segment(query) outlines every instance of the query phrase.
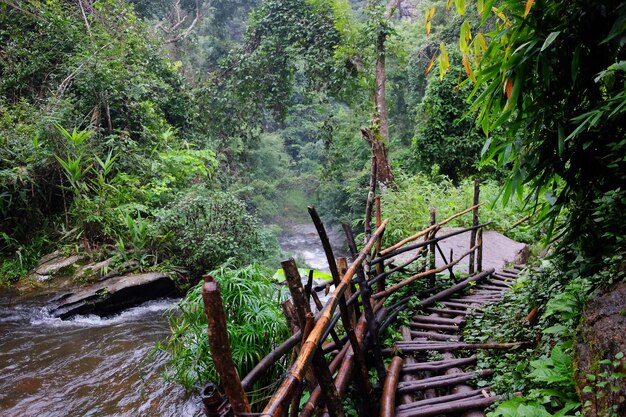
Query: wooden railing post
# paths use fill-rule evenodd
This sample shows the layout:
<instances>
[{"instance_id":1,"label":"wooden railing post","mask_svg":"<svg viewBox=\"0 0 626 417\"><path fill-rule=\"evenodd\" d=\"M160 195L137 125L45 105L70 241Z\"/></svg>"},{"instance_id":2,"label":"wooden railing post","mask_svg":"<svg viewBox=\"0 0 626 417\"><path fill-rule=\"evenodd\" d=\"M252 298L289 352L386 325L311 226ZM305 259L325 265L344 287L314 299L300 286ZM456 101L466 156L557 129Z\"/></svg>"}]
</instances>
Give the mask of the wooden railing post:
<instances>
[{"instance_id":1,"label":"wooden railing post","mask_svg":"<svg viewBox=\"0 0 626 417\"><path fill-rule=\"evenodd\" d=\"M232 357L227 330L225 313L218 283L209 275L205 275L202 291L205 312L207 316L208 326L208 336L210 349L222 386L231 405L235 415L251 413L251 408L247 397L242 386L239 376Z\"/></svg>"},{"instance_id":2,"label":"wooden railing post","mask_svg":"<svg viewBox=\"0 0 626 417\"><path fill-rule=\"evenodd\" d=\"M436 267L436 252L435 254L436 243L434 242L429 245L429 269L433 271ZM436 208L430 208L430 223L431 227L436 225ZM429 277L429 283L430 287L434 287L436 283L436 275L434 274ZM433 239L437 230L436 226L430 234L426 236L430 239Z\"/></svg>"},{"instance_id":3,"label":"wooden railing post","mask_svg":"<svg viewBox=\"0 0 626 417\"><path fill-rule=\"evenodd\" d=\"M474 206L473 213L473 219L472 226L477 226L479 223L478 209L477 205L479 204L480 184L479 180L475 178L474 185L474 191L473 202ZM475 271L475 260L476 254L472 253L469 258L469 264L468 271L471 276ZM475 246L477 232L475 228L470 235L470 243L469 247L471 248Z\"/></svg>"}]
</instances>

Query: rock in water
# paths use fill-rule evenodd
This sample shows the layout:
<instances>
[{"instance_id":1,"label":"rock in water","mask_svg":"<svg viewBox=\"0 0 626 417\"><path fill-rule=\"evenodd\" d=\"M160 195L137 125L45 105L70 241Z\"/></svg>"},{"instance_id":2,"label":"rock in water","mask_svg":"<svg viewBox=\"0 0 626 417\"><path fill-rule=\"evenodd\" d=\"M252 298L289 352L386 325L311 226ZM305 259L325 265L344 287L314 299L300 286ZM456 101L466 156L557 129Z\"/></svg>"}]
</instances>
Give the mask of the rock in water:
<instances>
[{"instance_id":1,"label":"rock in water","mask_svg":"<svg viewBox=\"0 0 626 417\"><path fill-rule=\"evenodd\" d=\"M157 272L115 277L88 287L79 289L75 292L66 293L54 298L50 303L49 311L51 315L63 319L76 315L95 314L101 316L113 315L123 309L137 305L143 302L171 295L175 292L175 284L168 274Z\"/></svg>"}]
</instances>

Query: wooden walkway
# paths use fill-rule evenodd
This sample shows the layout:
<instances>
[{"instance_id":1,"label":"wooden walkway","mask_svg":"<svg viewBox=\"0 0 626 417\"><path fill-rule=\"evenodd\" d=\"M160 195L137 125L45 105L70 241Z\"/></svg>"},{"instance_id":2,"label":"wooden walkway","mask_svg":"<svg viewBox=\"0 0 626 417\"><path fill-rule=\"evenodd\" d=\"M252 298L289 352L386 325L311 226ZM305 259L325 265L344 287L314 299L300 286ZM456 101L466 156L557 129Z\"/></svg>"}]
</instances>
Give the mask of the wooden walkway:
<instances>
[{"instance_id":1,"label":"wooden walkway","mask_svg":"<svg viewBox=\"0 0 626 417\"><path fill-rule=\"evenodd\" d=\"M343 401L351 384L358 394L354 396L359 417L388 416L412 417L449 416L480 417L484 409L500 397L487 389L476 389L469 385L474 379L488 377L491 371L464 371L477 360L470 352L480 349L507 349L518 347L520 343L472 344L463 342L461 330L468 316L481 313L481 306L497 301L509 290L521 267L498 271L482 269L482 230L487 225L478 223L478 190L474 198L475 205L439 223L431 212L431 226L385 249L380 245L388 222L377 216L375 229L359 252L349 225L344 227L351 254L351 262L344 258L335 258L323 225L314 208L308 208L325 251L335 288L324 306L319 302L312 276L302 278L293 259L281 262L292 298L282 306L294 335L282 343L241 380L234 369L227 340L222 337L226 332L224 316L219 299L219 286L207 276L203 293L209 322L209 340L212 354L223 383L224 400L207 396L205 403L208 415L258 415L279 417L344 416ZM262 410L252 410L246 395L268 369L278 363L287 364L286 372ZM381 345L381 337L410 303L424 313L413 316L409 326L402 328L403 339L386 348ZM470 250L447 258L438 245L442 240L463 234L467 236ZM466 213L473 215L472 227L438 235L441 226ZM457 279L452 268L465 258L469 258L469 274ZM412 256L398 264L397 255L411 251ZM444 265L435 265L435 252L445 259ZM432 351L440 354L437 360L427 360ZM384 366L388 357L393 357L389 367ZM381 213L378 199L376 212Z\"/></svg>"}]
</instances>

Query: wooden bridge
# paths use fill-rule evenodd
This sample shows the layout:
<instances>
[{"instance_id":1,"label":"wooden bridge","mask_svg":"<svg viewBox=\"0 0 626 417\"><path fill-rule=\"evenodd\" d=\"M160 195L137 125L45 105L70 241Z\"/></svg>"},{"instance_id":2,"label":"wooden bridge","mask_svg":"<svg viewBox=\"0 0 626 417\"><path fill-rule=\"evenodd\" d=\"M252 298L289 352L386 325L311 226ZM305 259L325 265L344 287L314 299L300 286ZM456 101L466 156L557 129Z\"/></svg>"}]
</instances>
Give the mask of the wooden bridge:
<instances>
[{"instance_id":1,"label":"wooden bridge","mask_svg":"<svg viewBox=\"0 0 626 417\"><path fill-rule=\"evenodd\" d=\"M451 416L484 417L484 409L502 397L488 388L474 389L467 381L490 376L490 370L466 372L477 360L470 352L480 349L506 349L517 347L521 343L475 344L463 342L461 331L467 316L479 313L483 305L497 301L509 290L521 266L499 271L482 269L482 232L486 224L479 224L477 189L473 206L438 223L432 211L430 226L388 248L382 249L382 236L389 221L380 218L380 201L376 199L376 230L367 236L364 245L359 252L350 226L344 226L352 261L335 257L324 227L314 208L308 208L325 251L335 288L324 306L319 302L311 275L303 280L293 259L281 262L292 298L283 307L294 335L277 347L240 381L233 364L228 343L224 313L217 283L210 277L206 276L203 292L205 307L209 321L208 332L211 349L225 394L222 398L212 386L205 394L206 415L265 416L344 416L343 401L350 384L354 382L357 412L360 417L408 417ZM271 366L287 359L291 355L291 363L261 412L253 412L246 394ZM411 301L422 313L412 317L409 325L401 328L403 339L386 348L382 348L380 337ZM462 234L468 236L470 249L454 258L452 253L447 260L440 247L442 240ZM472 214L472 227L438 235L442 226L460 216ZM428 289L419 293L410 293L398 299L397 293L419 280L426 280ZM452 268L465 258L469 258L469 274L460 281L455 278ZM440 352L442 360L427 360L428 352ZM449 285L443 285L440 273L450 271ZM406 252L412 253L408 259L398 263L397 256ZM437 266L434 259L437 250L445 265ZM305 390L309 391L308 401L301 401ZM317 311L311 311L311 299Z\"/></svg>"}]
</instances>

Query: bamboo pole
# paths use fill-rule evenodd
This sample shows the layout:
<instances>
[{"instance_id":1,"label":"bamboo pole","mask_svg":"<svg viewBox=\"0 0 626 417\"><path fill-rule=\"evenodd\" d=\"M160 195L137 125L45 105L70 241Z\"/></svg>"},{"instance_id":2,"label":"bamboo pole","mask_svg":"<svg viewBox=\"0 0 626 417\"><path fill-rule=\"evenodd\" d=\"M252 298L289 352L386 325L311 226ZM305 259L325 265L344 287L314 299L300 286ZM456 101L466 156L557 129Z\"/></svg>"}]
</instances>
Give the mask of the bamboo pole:
<instances>
[{"instance_id":1,"label":"bamboo pole","mask_svg":"<svg viewBox=\"0 0 626 417\"><path fill-rule=\"evenodd\" d=\"M379 381L382 385L386 373L381 352L380 342L378 338L378 329L371 303L370 291L369 283L365 281L365 275L362 269L357 270L357 282L360 286L364 313L367 323L371 338L375 364ZM354 259L356 252L356 246L353 233L350 227L344 224L343 225L347 240L352 255Z\"/></svg>"},{"instance_id":2,"label":"bamboo pole","mask_svg":"<svg viewBox=\"0 0 626 417\"><path fill-rule=\"evenodd\" d=\"M480 188L480 183L478 179L475 179L474 184L474 192L473 201L475 208L472 212L473 216L472 226L477 226L479 218L478 217L478 209L477 205L479 200ZM468 270L470 275L475 272L475 260L476 254L474 253L470 255L469 262ZM476 231L477 230L473 229L470 235L470 242L469 246L473 248L476 244Z\"/></svg>"},{"instance_id":3,"label":"bamboo pole","mask_svg":"<svg viewBox=\"0 0 626 417\"><path fill-rule=\"evenodd\" d=\"M351 286L351 280L347 280L343 293L339 297L338 302L342 324L355 354L355 362L357 367L358 375L355 379L358 387L363 392L367 394L372 393L372 389L369 379L369 375L364 356L354 330L350 317L350 312L346 303L345 292L349 290ZM318 214L313 206L307 208L316 228L326 256L330 271L336 288L340 286L343 276L340 275L339 270L335 261L333 251L324 226ZM364 404L366 404L363 411L367 416L371 415L369 410L373 410L372 397L368 395L367 398L363 397ZM380 350L374 354L378 354L380 363L382 364L382 357Z\"/></svg>"},{"instance_id":4,"label":"bamboo pole","mask_svg":"<svg viewBox=\"0 0 626 417\"><path fill-rule=\"evenodd\" d=\"M328 408L331 416L336 417L343 417L344 413L342 405L326 360L321 349L318 349L313 353L312 366L315 377L319 384L324 402ZM298 269L294 260L292 258L281 263L289 288L300 324L305 339L307 335L307 324L312 325L312 314L310 310L310 305L307 303ZM293 404L294 407L300 404Z\"/></svg>"},{"instance_id":5,"label":"bamboo pole","mask_svg":"<svg viewBox=\"0 0 626 417\"><path fill-rule=\"evenodd\" d=\"M250 404L242 386L239 376L232 357L227 330L225 313L220 291L219 284L209 275L205 275L202 291L204 307L208 323L207 327L209 343L212 357L222 385L235 415L246 414L251 412Z\"/></svg>"},{"instance_id":6,"label":"bamboo pole","mask_svg":"<svg viewBox=\"0 0 626 417\"><path fill-rule=\"evenodd\" d=\"M474 210L476 207L472 206L452 216L415 234L409 237L404 239L397 243L381 251L379 255L385 255L395 250L400 248L408 243L413 241L426 234L433 230L435 227L439 228L449 222L457 218ZM480 203L479 206L481 206L485 203Z\"/></svg>"},{"instance_id":7,"label":"bamboo pole","mask_svg":"<svg viewBox=\"0 0 626 417\"><path fill-rule=\"evenodd\" d=\"M317 349L320 337L326 330L332 317L332 313L338 304L339 298L343 293L352 278L361 264L388 223L387 218L375 232L370 240L365 246L357 258L349 268L341 282L336 288L319 317L315 326L303 344L301 353L295 362L286 373L286 376L277 390L266 406L263 412L266 415L277 417L281 416L284 410L284 401L290 397L293 390L301 380L303 369L310 364L312 357L312 353Z\"/></svg>"},{"instance_id":8,"label":"bamboo pole","mask_svg":"<svg viewBox=\"0 0 626 417\"><path fill-rule=\"evenodd\" d=\"M381 203L380 196L377 196L375 200L376 214L376 227L379 228L382 222L381 211ZM385 282L384 278L376 283L377 292L384 291L385 287ZM382 249L382 234L381 237L377 240L375 249L376 257ZM383 274L384 270L384 263L376 264L376 274L379 276Z\"/></svg>"},{"instance_id":9,"label":"bamboo pole","mask_svg":"<svg viewBox=\"0 0 626 417\"><path fill-rule=\"evenodd\" d=\"M381 406L380 417L395 417L395 393L403 363L403 358L398 356L393 358L387 374L383 389L381 400Z\"/></svg>"},{"instance_id":10,"label":"bamboo pole","mask_svg":"<svg viewBox=\"0 0 626 417\"><path fill-rule=\"evenodd\" d=\"M463 258L472 253L476 250L476 247L472 247L472 248L456 260L449 263L439 268L432 269L427 271L416 274L390 287L384 291L376 293L372 297L373 299L377 299L388 296L407 285L416 280L423 277L436 274L441 272L455 265L460 262Z\"/></svg>"},{"instance_id":11,"label":"bamboo pole","mask_svg":"<svg viewBox=\"0 0 626 417\"><path fill-rule=\"evenodd\" d=\"M419 302L420 306L425 307L429 306L465 288L471 282L476 282L487 277L492 273L493 273L494 269L489 269L479 274L469 277L465 280L459 283L428 298Z\"/></svg>"},{"instance_id":12,"label":"bamboo pole","mask_svg":"<svg viewBox=\"0 0 626 417\"><path fill-rule=\"evenodd\" d=\"M429 245L429 266L432 271L436 268L436 257L435 248L438 243L434 242ZM435 208L430 208L430 221L431 227L436 225L436 212ZM434 274L429 277L430 281L430 285L432 288L435 284L436 277ZM435 236L438 228L434 228L432 232L429 235L431 241Z\"/></svg>"},{"instance_id":13,"label":"bamboo pole","mask_svg":"<svg viewBox=\"0 0 626 417\"><path fill-rule=\"evenodd\" d=\"M401 405L396 408L396 410L398 413L413 409L424 407L426 405L449 403L458 400L473 397L480 396L480 398L485 398L482 392L486 390L485 388L481 388L466 392L440 396L431 399L427 399Z\"/></svg>"},{"instance_id":14,"label":"bamboo pole","mask_svg":"<svg viewBox=\"0 0 626 417\"><path fill-rule=\"evenodd\" d=\"M470 343L438 342L429 342L431 343L415 342L404 343L402 342L396 342L394 345L394 350L395 352L399 351L405 353L414 352L437 351L470 350L512 349L513 348L530 345L528 342L493 343ZM391 353L392 349L389 350Z\"/></svg>"},{"instance_id":15,"label":"bamboo pole","mask_svg":"<svg viewBox=\"0 0 626 417\"><path fill-rule=\"evenodd\" d=\"M477 272L482 272L483 268L483 228L478 229L477 240L477 244L478 248L476 256L476 264Z\"/></svg>"},{"instance_id":16,"label":"bamboo pole","mask_svg":"<svg viewBox=\"0 0 626 417\"><path fill-rule=\"evenodd\" d=\"M437 376L423 379L418 381L410 382L402 382L398 384L397 392L402 394L410 392L420 391L425 389L434 388L439 388L454 385L477 378L491 375L492 371L488 369L467 373Z\"/></svg>"}]
</instances>

